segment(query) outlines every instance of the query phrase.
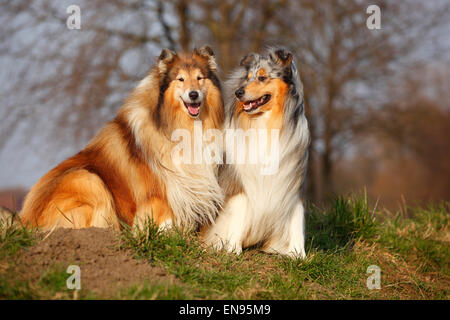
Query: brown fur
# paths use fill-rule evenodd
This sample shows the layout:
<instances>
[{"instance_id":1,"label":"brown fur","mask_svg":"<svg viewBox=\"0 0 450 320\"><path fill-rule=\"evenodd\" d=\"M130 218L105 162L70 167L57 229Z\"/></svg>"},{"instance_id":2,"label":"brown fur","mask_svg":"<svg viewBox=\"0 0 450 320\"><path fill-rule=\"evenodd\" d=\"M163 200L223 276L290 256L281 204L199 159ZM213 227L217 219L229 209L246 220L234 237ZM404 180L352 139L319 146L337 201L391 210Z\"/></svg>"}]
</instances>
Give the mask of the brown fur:
<instances>
[{"instance_id":1,"label":"brown fur","mask_svg":"<svg viewBox=\"0 0 450 320\"><path fill-rule=\"evenodd\" d=\"M283 80L276 78L271 79L263 68L257 71L257 77L262 76L266 77L266 80L260 81L257 79L248 83L245 87L246 96L251 97L247 100L254 100L266 94L270 94L271 98L267 103L259 107L256 113L248 114L244 111L244 104L248 101L238 101L235 115L238 119L239 127L245 130L252 128L263 128L267 129L268 137L268 147L270 150L271 144L271 137L270 133L272 129L277 129L281 131L283 126L284 103L289 89L287 84ZM259 121L260 117L265 113L271 111L269 118L264 122ZM251 73L250 71L249 77L251 77Z\"/></svg>"},{"instance_id":2,"label":"brown fur","mask_svg":"<svg viewBox=\"0 0 450 320\"><path fill-rule=\"evenodd\" d=\"M258 112L253 114L248 114L244 111L243 106L246 101L238 101L235 116L239 118L239 127L245 130L253 127L252 125L253 121L261 116L265 112L271 111L271 117L265 127L269 130L274 129L282 129L282 122L284 101L288 92L288 87L286 83L280 79L273 79L267 78L264 82L258 81L253 81L246 85L245 88L246 95L252 97L250 100L256 99L266 94L270 94L271 98L267 103L258 108ZM258 76L265 75L263 68L258 72Z\"/></svg>"},{"instance_id":3,"label":"brown fur","mask_svg":"<svg viewBox=\"0 0 450 320\"><path fill-rule=\"evenodd\" d=\"M167 56L161 55L159 63L132 93L113 121L107 124L93 140L82 151L61 163L40 179L33 187L27 196L20 215L23 223L33 227L50 228L54 226L76 228L94 226L119 228L121 222L132 226L137 215L139 218L152 217L158 225L174 217L174 213L168 201L165 183L160 177L159 171L163 167L172 146L170 139L170 132L177 128L193 129L193 121L184 110L185 106L174 98L173 90L179 83L175 80L178 74L183 73L187 80L189 86L205 87L208 93L199 116L204 128L220 128L223 120L223 108L221 94L216 82L215 70L212 71L207 58L196 51L192 56L174 56L167 62ZM196 78L200 73L204 78L200 80ZM137 128L136 120L141 124Z\"/></svg>"}]
</instances>

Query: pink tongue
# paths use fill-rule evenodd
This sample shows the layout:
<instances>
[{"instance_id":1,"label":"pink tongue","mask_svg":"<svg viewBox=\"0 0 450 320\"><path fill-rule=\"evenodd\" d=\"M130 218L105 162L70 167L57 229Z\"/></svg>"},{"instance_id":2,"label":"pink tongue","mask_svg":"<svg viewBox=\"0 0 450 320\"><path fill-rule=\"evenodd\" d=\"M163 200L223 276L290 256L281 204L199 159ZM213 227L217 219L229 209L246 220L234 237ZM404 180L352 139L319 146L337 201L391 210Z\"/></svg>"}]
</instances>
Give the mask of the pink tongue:
<instances>
[{"instance_id":1,"label":"pink tongue","mask_svg":"<svg viewBox=\"0 0 450 320\"><path fill-rule=\"evenodd\" d=\"M249 103L244 105L244 109L247 110L248 110L255 106L256 104L257 103L253 103L249 102Z\"/></svg>"},{"instance_id":2,"label":"pink tongue","mask_svg":"<svg viewBox=\"0 0 450 320\"><path fill-rule=\"evenodd\" d=\"M194 106L188 106L189 113L193 115L197 115L199 112L199 108L198 106L192 107Z\"/></svg>"}]
</instances>

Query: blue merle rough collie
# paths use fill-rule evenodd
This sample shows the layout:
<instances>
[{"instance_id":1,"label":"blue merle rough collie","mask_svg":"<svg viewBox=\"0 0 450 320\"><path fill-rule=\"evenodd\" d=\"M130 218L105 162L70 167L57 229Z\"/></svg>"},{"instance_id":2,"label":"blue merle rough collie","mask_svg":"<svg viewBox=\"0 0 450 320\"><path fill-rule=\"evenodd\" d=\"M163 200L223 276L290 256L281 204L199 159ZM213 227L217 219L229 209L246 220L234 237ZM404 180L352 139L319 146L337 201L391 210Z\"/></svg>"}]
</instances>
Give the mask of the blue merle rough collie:
<instances>
[{"instance_id":1,"label":"blue merle rough collie","mask_svg":"<svg viewBox=\"0 0 450 320\"><path fill-rule=\"evenodd\" d=\"M303 191L304 187L310 138L307 120L304 111L303 86L291 53L284 48L270 47L262 54L251 53L242 58L240 65L225 84L226 119L225 130L239 130L246 131L252 129L275 131L279 133L275 140L269 133L268 148L276 144L278 148L278 170L272 174L261 174L261 163L237 163L224 165L221 169L219 181L227 197L222 211L218 216L214 223L204 228L202 234L206 242L218 249L225 249L239 254L243 248L259 245L264 251L297 257L305 257L304 243L305 239L305 227ZM252 152L254 141L245 145L246 152ZM225 148L227 156L236 151Z\"/></svg>"}]
</instances>

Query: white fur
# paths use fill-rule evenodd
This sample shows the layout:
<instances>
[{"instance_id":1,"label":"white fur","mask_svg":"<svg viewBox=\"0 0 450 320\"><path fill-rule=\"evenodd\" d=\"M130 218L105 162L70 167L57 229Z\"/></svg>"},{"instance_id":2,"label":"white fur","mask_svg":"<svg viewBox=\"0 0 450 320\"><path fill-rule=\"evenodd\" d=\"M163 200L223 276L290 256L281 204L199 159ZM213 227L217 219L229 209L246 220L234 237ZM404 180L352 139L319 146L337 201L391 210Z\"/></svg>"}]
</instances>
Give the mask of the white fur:
<instances>
[{"instance_id":1,"label":"white fur","mask_svg":"<svg viewBox=\"0 0 450 320\"><path fill-rule=\"evenodd\" d=\"M141 120L149 116L147 108L138 104L128 104L128 120L133 131L137 146L142 150L144 155L152 155L147 157L147 163L158 176L164 184L168 200L174 215L174 224L188 228L193 227L197 224L209 223L214 220L223 202L223 193L217 181L217 163L206 164L203 160L202 164L176 164L171 157L171 152L176 143L159 131L146 121ZM141 82L139 89L150 90L153 86L154 80L149 76ZM205 95L199 90L199 99L205 99ZM151 141L138 137L152 137ZM207 148L207 144L203 144L203 149ZM163 149L154 149L158 145Z\"/></svg>"},{"instance_id":2,"label":"white fur","mask_svg":"<svg viewBox=\"0 0 450 320\"><path fill-rule=\"evenodd\" d=\"M292 67L295 86L295 91L291 91L284 105L285 115L279 139L279 170L273 175L261 175L261 164L236 164L232 166L236 180L241 182L244 191L231 196L225 203L223 211L219 213L215 223L203 234L206 242L219 249L223 248L231 252L240 253L243 248L258 244L262 244L264 250L268 252L274 252L295 257L305 258L305 228L304 207L301 192L305 177L307 160L307 150L309 143L309 134L308 125L303 108L303 88L294 63ZM228 86L231 91L228 96L228 115L233 114L234 92L240 85L235 79L245 78L244 74L245 70L240 69L232 76ZM267 121L270 117L270 111L252 122L252 128L267 128ZM232 116L226 123L226 129L238 129L238 122ZM296 108L300 110L298 119L291 120Z\"/></svg>"},{"instance_id":3,"label":"white fur","mask_svg":"<svg viewBox=\"0 0 450 320\"><path fill-rule=\"evenodd\" d=\"M251 246L265 240L269 240L269 245L265 250L269 252L275 252L287 255L305 257L304 242L305 238L304 231L304 211L303 202L298 191L302 182L297 168L289 153L292 149L307 145L309 140L308 128L306 120L303 116L303 121L298 125L294 136L290 139L283 134L280 139L280 165L278 171L275 175L261 175L261 164L239 164L234 167L242 183L245 192L232 196L227 202L206 237L207 242L218 248L224 248L231 252L240 253L243 247Z\"/></svg>"},{"instance_id":4,"label":"white fur","mask_svg":"<svg viewBox=\"0 0 450 320\"><path fill-rule=\"evenodd\" d=\"M160 224L159 229L159 230L163 231L170 230L172 228L173 224L173 223L172 219L169 219Z\"/></svg>"},{"instance_id":5,"label":"white fur","mask_svg":"<svg viewBox=\"0 0 450 320\"><path fill-rule=\"evenodd\" d=\"M180 226L180 222L185 226L195 226L195 223L205 224L213 222L217 212L223 202L223 193L217 181L216 168L215 164L180 164L175 166L171 165L169 168L161 171L165 179L163 179L166 183L166 190L169 202L174 212L176 222Z\"/></svg>"}]
</instances>

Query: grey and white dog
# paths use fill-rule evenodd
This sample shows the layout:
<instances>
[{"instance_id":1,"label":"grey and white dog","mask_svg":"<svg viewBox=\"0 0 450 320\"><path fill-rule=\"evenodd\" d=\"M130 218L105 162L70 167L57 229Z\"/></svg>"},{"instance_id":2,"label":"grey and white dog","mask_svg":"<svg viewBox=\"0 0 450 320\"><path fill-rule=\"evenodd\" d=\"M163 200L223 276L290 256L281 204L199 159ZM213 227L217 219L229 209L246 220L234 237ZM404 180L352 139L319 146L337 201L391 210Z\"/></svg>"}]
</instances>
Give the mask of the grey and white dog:
<instances>
[{"instance_id":1,"label":"grey and white dog","mask_svg":"<svg viewBox=\"0 0 450 320\"><path fill-rule=\"evenodd\" d=\"M247 132L252 129L278 133L270 136L267 148L276 147L278 168L276 172L269 174L262 174L263 163L242 163L224 164L220 171L219 179L226 196L224 207L214 223L202 231L205 241L218 249L225 249L239 254L245 248L259 244L264 251L299 257L305 257L304 243L305 239L305 227L303 190L305 181L310 137L307 120L304 113L303 86L291 53L284 48L270 47L262 54L251 53L241 60L240 65L225 84L225 92L226 114L225 131L239 131ZM247 156L255 151L255 144L261 145L262 139L259 135L255 139L245 145ZM237 152L229 149L228 143L225 149L226 157Z\"/></svg>"}]
</instances>

